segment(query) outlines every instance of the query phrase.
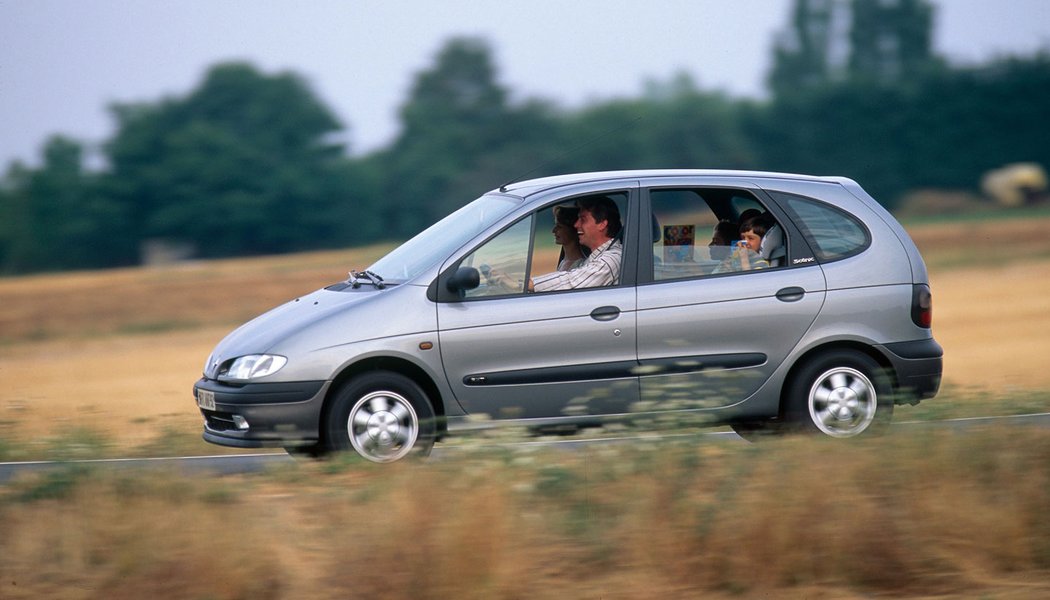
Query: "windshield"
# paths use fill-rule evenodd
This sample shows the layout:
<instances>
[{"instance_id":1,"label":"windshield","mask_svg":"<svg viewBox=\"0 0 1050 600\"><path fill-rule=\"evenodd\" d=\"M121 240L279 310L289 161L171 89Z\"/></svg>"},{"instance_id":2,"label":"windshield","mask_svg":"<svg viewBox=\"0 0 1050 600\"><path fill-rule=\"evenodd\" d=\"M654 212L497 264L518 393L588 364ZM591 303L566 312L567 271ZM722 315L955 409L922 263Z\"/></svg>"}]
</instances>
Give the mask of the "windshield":
<instances>
[{"instance_id":1,"label":"windshield","mask_svg":"<svg viewBox=\"0 0 1050 600\"><path fill-rule=\"evenodd\" d=\"M368 270L378 274L386 280L404 281L414 278L438 262L444 260L453 251L461 246L502 217L517 204L517 200L509 196L485 195L447 216L400 246L372 265Z\"/></svg>"}]
</instances>

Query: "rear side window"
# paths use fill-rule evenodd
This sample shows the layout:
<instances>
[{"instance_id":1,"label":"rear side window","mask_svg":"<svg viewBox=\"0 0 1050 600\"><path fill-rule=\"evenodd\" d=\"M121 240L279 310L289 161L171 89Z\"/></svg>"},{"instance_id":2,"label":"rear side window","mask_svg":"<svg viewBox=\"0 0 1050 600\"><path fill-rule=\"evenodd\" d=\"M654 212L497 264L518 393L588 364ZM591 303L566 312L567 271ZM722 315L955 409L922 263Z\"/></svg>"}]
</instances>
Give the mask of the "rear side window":
<instances>
[{"instance_id":1,"label":"rear side window","mask_svg":"<svg viewBox=\"0 0 1050 600\"><path fill-rule=\"evenodd\" d=\"M771 194L786 207L819 260L825 262L839 259L858 254L870 245L870 234L861 222L851 215L831 205L811 199L789 194L775 192Z\"/></svg>"},{"instance_id":2,"label":"rear side window","mask_svg":"<svg viewBox=\"0 0 1050 600\"><path fill-rule=\"evenodd\" d=\"M679 189L658 188L650 190L652 262L652 280L657 281L685 279L782 267L787 257L783 229L773 215L751 194L744 190L713 188L689 188ZM750 240L753 246L739 246Z\"/></svg>"}]
</instances>

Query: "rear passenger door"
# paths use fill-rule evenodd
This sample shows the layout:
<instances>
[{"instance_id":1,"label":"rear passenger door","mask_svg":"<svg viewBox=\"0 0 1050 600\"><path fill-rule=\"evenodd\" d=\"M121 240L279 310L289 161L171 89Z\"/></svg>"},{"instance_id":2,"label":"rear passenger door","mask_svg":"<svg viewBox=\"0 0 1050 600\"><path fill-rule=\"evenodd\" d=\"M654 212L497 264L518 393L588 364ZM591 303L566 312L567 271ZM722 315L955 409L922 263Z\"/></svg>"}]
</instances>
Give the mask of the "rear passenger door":
<instances>
[{"instance_id":1,"label":"rear passenger door","mask_svg":"<svg viewBox=\"0 0 1050 600\"><path fill-rule=\"evenodd\" d=\"M649 243L641 243L639 258L638 315L638 352L642 405L649 409L715 408L735 404L752 395L775 371L816 318L825 298L825 282L821 269L807 256L808 248L777 208L768 203L757 188L672 185L642 189L642 214L650 220ZM738 230L740 217L758 211L789 234L783 236L786 259L771 267L754 255L746 271L724 246L712 245L712 234L719 221L729 221Z\"/></svg>"}]
</instances>

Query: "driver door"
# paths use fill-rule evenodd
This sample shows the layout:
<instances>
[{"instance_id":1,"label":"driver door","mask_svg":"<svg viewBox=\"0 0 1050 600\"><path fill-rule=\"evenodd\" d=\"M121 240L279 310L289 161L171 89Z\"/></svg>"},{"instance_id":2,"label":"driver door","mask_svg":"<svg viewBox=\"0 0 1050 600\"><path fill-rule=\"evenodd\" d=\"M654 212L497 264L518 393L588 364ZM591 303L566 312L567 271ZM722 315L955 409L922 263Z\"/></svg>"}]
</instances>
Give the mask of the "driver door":
<instances>
[{"instance_id":1,"label":"driver door","mask_svg":"<svg viewBox=\"0 0 1050 600\"><path fill-rule=\"evenodd\" d=\"M495 419L544 419L625 413L638 398L636 347L636 307L634 286L621 283L615 286L541 293L525 293L526 278L550 271L557 262L557 248L550 248L551 206L528 215L488 240L463 259L446 266L445 274L466 267L478 269L482 284L465 292L462 298L439 302L437 308L441 356L447 378L461 406L470 414L483 414ZM626 215L627 193L621 194Z\"/></svg>"}]
</instances>

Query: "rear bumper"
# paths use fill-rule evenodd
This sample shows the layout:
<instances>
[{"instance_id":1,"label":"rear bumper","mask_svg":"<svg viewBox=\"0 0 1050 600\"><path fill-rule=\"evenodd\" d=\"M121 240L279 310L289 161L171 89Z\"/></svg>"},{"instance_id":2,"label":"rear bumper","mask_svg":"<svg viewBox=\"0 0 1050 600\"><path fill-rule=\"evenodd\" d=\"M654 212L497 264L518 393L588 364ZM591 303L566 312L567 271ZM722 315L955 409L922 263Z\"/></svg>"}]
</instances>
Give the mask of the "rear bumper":
<instances>
[{"instance_id":1,"label":"rear bumper","mask_svg":"<svg viewBox=\"0 0 1050 600\"><path fill-rule=\"evenodd\" d=\"M318 443L321 412L330 382L318 381L283 383L259 383L235 387L213 380L201 379L194 385L193 392L195 400L200 389L212 392L215 398L215 410L199 408L204 420L203 440L220 445L244 448L301 446Z\"/></svg>"},{"instance_id":2,"label":"rear bumper","mask_svg":"<svg viewBox=\"0 0 1050 600\"><path fill-rule=\"evenodd\" d=\"M943 349L933 338L923 340L886 344L878 347L891 363L896 376L898 391L898 403L916 404L921 400L935 396L939 390L943 367Z\"/></svg>"}]
</instances>

